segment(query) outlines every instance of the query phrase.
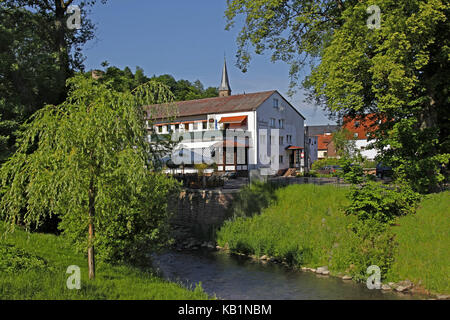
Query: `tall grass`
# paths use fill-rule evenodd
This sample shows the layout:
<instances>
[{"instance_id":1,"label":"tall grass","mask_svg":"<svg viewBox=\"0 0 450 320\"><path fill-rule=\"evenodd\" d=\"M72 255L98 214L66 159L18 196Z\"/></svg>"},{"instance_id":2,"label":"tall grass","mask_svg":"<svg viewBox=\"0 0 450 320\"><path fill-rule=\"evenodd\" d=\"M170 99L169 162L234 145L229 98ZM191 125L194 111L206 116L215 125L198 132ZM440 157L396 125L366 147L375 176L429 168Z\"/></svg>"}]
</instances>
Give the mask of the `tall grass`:
<instances>
[{"instance_id":1,"label":"tall grass","mask_svg":"<svg viewBox=\"0 0 450 320\"><path fill-rule=\"evenodd\" d=\"M341 208L349 202L345 197L345 190L330 186L300 185L292 185L275 191L274 195L277 200L267 208L262 210L262 214L249 217L237 217L233 220L227 221L218 233L218 243L222 246L228 245L230 250L247 254L266 255L281 259L285 259L290 263L297 266L307 265L312 267L328 265L337 270L345 269L348 265L346 261L349 254L346 243L353 241L352 236L347 227L355 218L344 215Z\"/></svg>"},{"instance_id":2,"label":"tall grass","mask_svg":"<svg viewBox=\"0 0 450 320\"><path fill-rule=\"evenodd\" d=\"M398 220L397 225L392 228L395 233L398 244L396 259L392 267L389 277L392 281L408 279L416 283L421 283L423 287L434 292L450 294L450 192L446 191L438 194L433 194L426 197L422 202L416 214L402 217Z\"/></svg>"},{"instance_id":3,"label":"tall grass","mask_svg":"<svg viewBox=\"0 0 450 320\"><path fill-rule=\"evenodd\" d=\"M433 292L449 294L450 250L449 192L427 196L416 213L396 219L395 226L379 229L369 226L357 236L351 228L358 224L356 217L344 215L343 208L349 203L346 197L346 189L333 186L292 185L285 188L277 189L267 207L261 213L250 217L240 216L226 222L217 233L217 241L220 246L227 246L231 251L260 256L267 255L286 261L292 265L309 267L328 266L332 273L348 273L360 281L366 277L366 268L374 263L382 268L382 281L398 281L408 279Z\"/></svg>"},{"instance_id":4,"label":"tall grass","mask_svg":"<svg viewBox=\"0 0 450 320\"><path fill-rule=\"evenodd\" d=\"M60 236L45 234L31 234L18 230L11 234L3 235L4 227L0 222L0 232L3 236L0 240L0 250L4 255L11 254L7 257L3 256L0 265L0 299L117 299L207 299L208 297L199 287L194 291L184 288L180 285L166 281L158 277L150 270L146 272L129 266L115 266L108 264L97 264L97 272L95 280L88 280L87 260L83 255L77 254L73 248ZM69 265L78 265L81 269L81 290L68 290L66 284L67 279L70 275L65 273Z\"/></svg>"}]
</instances>

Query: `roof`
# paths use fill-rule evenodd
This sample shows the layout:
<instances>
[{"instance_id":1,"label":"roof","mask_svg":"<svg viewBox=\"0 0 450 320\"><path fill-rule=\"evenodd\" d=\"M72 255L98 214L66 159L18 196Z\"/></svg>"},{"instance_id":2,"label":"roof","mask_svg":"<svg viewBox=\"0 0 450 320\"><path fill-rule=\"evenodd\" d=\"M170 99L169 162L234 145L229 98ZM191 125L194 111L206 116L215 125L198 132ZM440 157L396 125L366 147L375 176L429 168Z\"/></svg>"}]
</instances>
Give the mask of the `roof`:
<instances>
[{"instance_id":1,"label":"roof","mask_svg":"<svg viewBox=\"0 0 450 320\"><path fill-rule=\"evenodd\" d=\"M193 100L174 102L175 111L177 117L200 115L220 113L228 113L249 111L253 111L255 110L276 91L270 91L234 95L223 97L217 97ZM168 113L167 109L171 107L167 105L155 104L156 105L144 106L144 110L148 112L148 117L155 119L163 119L168 117Z\"/></svg>"},{"instance_id":2,"label":"roof","mask_svg":"<svg viewBox=\"0 0 450 320\"><path fill-rule=\"evenodd\" d=\"M229 83L228 74L226 64L225 58L224 60L224 64L222 73L222 77L221 84L219 88L219 91L230 91L231 93L231 89Z\"/></svg>"},{"instance_id":3,"label":"roof","mask_svg":"<svg viewBox=\"0 0 450 320\"><path fill-rule=\"evenodd\" d=\"M328 149L328 145L332 140L332 135L321 134L323 135L318 135L318 150L326 150Z\"/></svg>"},{"instance_id":4,"label":"roof","mask_svg":"<svg viewBox=\"0 0 450 320\"><path fill-rule=\"evenodd\" d=\"M378 115L374 114L367 114L367 115L355 117L344 117L343 127L351 132L352 134L358 134L353 137L358 140L367 140L369 133L377 129L378 122L382 117Z\"/></svg>"},{"instance_id":5,"label":"roof","mask_svg":"<svg viewBox=\"0 0 450 320\"><path fill-rule=\"evenodd\" d=\"M310 137L320 135L322 135L326 133L333 133L339 130L340 128L340 126L336 125L331 125L327 124L329 125L320 125L306 126L306 127L308 131L308 136Z\"/></svg>"}]
</instances>

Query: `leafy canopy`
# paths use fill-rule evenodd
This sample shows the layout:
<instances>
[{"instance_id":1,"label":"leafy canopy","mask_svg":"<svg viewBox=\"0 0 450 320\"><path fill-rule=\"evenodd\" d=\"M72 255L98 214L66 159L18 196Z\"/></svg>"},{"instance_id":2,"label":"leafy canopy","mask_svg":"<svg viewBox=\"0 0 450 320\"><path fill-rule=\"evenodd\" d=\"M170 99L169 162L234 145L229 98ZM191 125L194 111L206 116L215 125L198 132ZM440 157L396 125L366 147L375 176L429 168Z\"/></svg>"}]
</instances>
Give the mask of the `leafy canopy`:
<instances>
[{"instance_id":1,"label":"leafy canopy","mask_svg":"<svg viewBox=\"0 0 450 320\"><path fill-rule=\"evenodd\" d=\"M176 183L157 171L157 161L164 149L162 145L149 144L143 117L142 104L173 102L173 96L164 85L151 81L130 92L113 91L107 84L101 83L85 76L80 75L68 80L69 95L66 101L58 106L48 105L35 113L27 124L17 151L0 169L1 189L0 212L9 225L23 224L29 227L33 224L39 225L46 216L57 215L62 219L59 228L83 250L88 246L88 226L91 212L96 232L94 242L100 258L116 260L138 258L145 248L155 248L165 241L165 231L167 196L176 188Z\"/></svg>"},{"instance_id":2,"label":"leafy canopy","mask_svg":"<svg viewBox=\"0 0 450 320\"><path fill-rule=\"evenodd\" d=\"M302 85L310 91L310 97L334 115L354 117L374 113L381 122L371 139L375 139L374 145L381 153L383 163L394 167L398 176L410 183L416 191L433 192L449 171L442 170L440 166L448 163L450 156L449 122L450 107L450 79L447 74L450 67L450 2L442 0L371 0L367 1L347 0L326 0L322 1L306 0L231 0L226 11L228 22L227 28L231 28L241 15L245 17L238 39L237 65L244 71L248 68L252 47L257 55L270 51L273 61L282 60L290 65L291 89L297 88L301 75L306 74ZM369 17L367 7L377 5L381 11L381 29L369 29L366 24Z\"/></svg>"}]
</instances>

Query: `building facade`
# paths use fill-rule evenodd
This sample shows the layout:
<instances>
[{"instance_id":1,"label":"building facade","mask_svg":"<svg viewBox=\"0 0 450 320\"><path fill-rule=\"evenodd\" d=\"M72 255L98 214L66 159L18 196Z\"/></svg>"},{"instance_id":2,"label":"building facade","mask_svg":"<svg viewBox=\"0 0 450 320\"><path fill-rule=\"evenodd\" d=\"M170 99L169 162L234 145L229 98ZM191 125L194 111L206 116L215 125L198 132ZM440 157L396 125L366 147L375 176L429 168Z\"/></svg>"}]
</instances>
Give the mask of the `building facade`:
<instances>
[{"instance_id":1,"label":"building facade","mask_svg":"<svg viewBox=\"0 0 450 320\"><path fill-rule=\"evenodd\" d=\"M274 174L282 170L293 168L303 170L302 154L304 149L304 118L297 109L292 106L277 90L235 95L231 95L231 90L225 62L222 73L222 80L219 90L219 97L177 102L174 106L160 105L146 106L149 134L170 135L172 140L178 141L169 158L177 165L181 165L184 171L188 170L195 171L195 164L203 163L216 165L218 171L246 171L254 169L264 170L266 174Z\"/></svg>"}]
</instances>

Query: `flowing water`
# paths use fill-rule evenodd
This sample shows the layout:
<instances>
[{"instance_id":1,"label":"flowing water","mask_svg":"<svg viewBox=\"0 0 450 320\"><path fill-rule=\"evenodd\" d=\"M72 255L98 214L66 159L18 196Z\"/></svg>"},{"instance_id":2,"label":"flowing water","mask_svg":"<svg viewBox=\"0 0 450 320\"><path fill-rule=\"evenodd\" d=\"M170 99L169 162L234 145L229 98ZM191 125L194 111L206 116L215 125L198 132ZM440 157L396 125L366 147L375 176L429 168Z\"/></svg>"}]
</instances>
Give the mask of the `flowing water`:
<instances>
[{"instance_id":1,"label":"flowing water","mask_svg":"<svg viewBox=\"0 0 450 320\"><path fill-rule=\"evenodd\" d=\"M193 287L200 282L204 291L221 299L228 299L243 300L250 299L285 300L292 299L296 300L323 299L356 299L360 300L375 299L418 299L421 297L415 295L386 292L379 290L369 290L364 284L347 281L338 278L312 274L314 273L293 270L281 265L270 263L262 263L245 257L232 255L219 251L206 251L176 252L170 251L152 257L154 263L166 279L180 282L186 286Z\"/></svg>"}]
</instances>

